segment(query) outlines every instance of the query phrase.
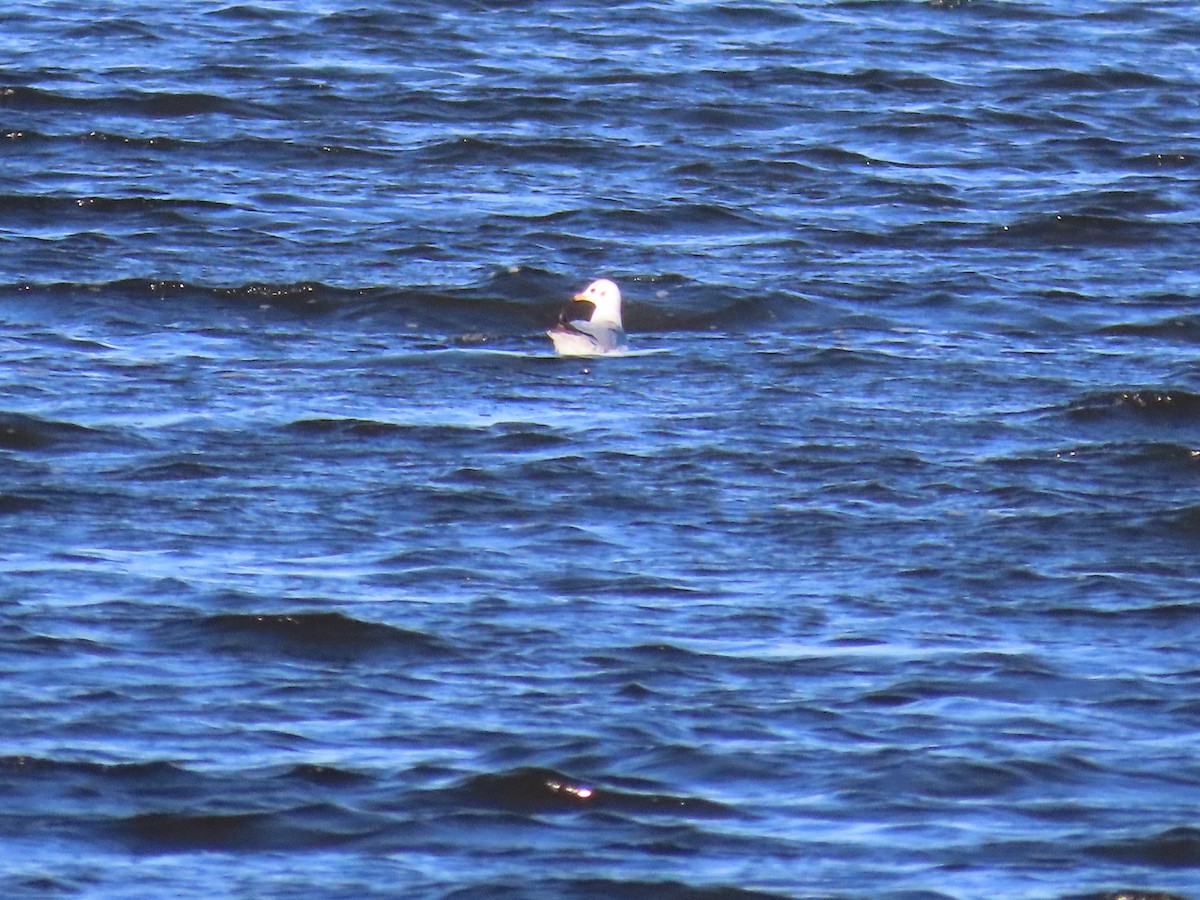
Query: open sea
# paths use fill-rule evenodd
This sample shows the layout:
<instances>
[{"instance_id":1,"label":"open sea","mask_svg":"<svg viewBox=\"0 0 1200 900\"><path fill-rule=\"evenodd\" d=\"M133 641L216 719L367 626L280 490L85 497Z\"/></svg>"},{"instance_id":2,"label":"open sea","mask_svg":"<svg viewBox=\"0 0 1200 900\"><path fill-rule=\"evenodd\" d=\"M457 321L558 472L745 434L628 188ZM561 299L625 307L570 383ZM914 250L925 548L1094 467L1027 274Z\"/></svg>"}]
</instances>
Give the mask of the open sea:
<instances>
[{"instance_id":1,"label":"open sea","mask_svg":"<svg viewBox=\"0 0 1200 900\"><path fill-rule=\"evenodd\" d=\"M366 0L10 0L0 11L0 898L509 900L1200 900L1200 5L1193 0L633 0L629 2ZM559 359L545 334L565 300L599 276L621 284L632 355Z\"/></svg>"}]
</instances>

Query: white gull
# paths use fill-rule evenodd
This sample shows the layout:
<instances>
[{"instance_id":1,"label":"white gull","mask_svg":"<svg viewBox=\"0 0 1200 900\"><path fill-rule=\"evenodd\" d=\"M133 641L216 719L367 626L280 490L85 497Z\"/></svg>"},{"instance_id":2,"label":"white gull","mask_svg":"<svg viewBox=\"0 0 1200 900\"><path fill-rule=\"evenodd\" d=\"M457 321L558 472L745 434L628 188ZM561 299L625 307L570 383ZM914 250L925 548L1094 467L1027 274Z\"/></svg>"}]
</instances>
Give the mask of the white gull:
<instances>
[{"instance_id":1,"label":"white gull","mask_svg":"<svg viewBox=\"0 0 1200 900\"><path fill-rule=\"evenodd\" d=\"M620 355L628 349L621 317L621 295L618 286L609 279L600 279L590 284L584 291L576 295L560 315L558 324L547 332L559 354L565 356L591 356Z\"/></svg>"}]
</instances>

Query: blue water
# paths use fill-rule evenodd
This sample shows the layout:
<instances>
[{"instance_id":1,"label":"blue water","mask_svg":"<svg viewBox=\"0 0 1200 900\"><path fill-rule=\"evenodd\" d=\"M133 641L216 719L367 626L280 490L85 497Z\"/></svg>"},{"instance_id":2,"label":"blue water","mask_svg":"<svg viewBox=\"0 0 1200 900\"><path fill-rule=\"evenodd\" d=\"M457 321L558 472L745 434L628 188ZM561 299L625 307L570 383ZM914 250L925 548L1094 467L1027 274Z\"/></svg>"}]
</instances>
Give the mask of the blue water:
<instances>
[{"instance_id":1,"label":"blue water","mask_svg":"<svg viewBox=\"0 0 1200 900\"><path fill-rule=\"evenodd\" d=\"M603 898L871 900L1200 899L1200 266L1200 8L1189 2L851 2L409 3L16 2L0 14L0 895L15 898ZM566 298L600 275L620 283L633 356L601 360L557 359L544 332Z\"/></svg>"}]
</instances>

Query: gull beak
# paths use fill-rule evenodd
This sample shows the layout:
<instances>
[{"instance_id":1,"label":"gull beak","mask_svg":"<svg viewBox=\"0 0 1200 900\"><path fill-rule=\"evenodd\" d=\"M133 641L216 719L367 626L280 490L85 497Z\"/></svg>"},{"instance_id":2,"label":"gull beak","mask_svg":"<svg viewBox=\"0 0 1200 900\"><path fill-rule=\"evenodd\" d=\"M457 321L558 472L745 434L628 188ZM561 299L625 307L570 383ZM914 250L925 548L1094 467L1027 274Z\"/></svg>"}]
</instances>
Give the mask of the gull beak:
<instances>
[{"instance_id":1,"label":"gull beak","mask_svg":"<svg viewBox=\"0 0 1200 900\"><path fill-rule=\"evenodd\" d=\"M573 296L572 300L578 302L587 301L588 299L585 294L581 292Z\"/></svg>"}]
</instances>

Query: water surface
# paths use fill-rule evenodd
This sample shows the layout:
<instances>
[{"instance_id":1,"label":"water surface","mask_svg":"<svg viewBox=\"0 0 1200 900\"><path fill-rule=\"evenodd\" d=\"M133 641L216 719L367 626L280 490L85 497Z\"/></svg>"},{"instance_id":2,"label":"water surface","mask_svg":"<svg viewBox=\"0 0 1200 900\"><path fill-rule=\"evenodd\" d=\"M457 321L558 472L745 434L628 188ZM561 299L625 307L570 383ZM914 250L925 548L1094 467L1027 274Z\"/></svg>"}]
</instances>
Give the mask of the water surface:
<instances>
[{"instance_id":1,"label":"water surface","mask_svg":"<svg viewBox=\"0 0 1200 900\"><path fill-rule=\"evenodd\" d=\"M1200 16L1192 2L704 2L407 4L295 3L11 3L0 15L0 884L8 897L808 898L922 900L1200 897L1198 528L1200 523L1200 374L1196 362L1200 180ZM556 359L543 332L566 297L601 274L622 284L634 356L592 361Z\"/></svg>"}]
</instances>

